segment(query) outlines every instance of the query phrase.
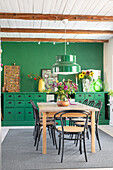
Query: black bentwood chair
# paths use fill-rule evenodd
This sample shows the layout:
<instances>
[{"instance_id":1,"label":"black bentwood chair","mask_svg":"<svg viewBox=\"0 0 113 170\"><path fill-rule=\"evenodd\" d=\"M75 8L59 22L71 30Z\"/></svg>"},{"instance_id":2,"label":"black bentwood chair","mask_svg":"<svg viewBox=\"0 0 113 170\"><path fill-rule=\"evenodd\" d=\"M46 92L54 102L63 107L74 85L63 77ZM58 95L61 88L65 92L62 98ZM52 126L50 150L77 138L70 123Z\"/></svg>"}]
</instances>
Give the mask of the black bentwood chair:
<instances>
[{"instance_id":1,"label":"black bentwood chair","mask_svg":"<svg viewBox=\"0 0 113 170\"><path fill-rule=\"evenodd\" d=\"M30 100L31 104L32 104L33 112L35 120L34 130L33 135L34 133L34 140L35 138L34 146L36 146L36 150L38 150L38 147L40 139L41 133L43 129L42 127L43 125L43 118L39 116L39 112L37 108L32 100ZM50 137L51 137L52 135L53 145L56 145L56 149L57 149L57 145L56 140L54 129L54 119L53 118L51 119L47 119L46 126L48 129Z\"/></svg>"},{"instance_id":2,"label":"black bentwood chair","mask_svg":"<svg viewBox=\"0 0 113 170\"><path fill-rule=\"evenodd\" d=\"M59 133L59 143L58 154L60 154L61 146L61 142L62 144L61 160L61 164L63 162L64 146L64 140L74 140L75 142L76 138L70 138L70 135L76 135L80 137L76 139L80 141L80 145L79 150L80 150L80 154L82 154L82 142L83 140L84 152L86 162L88 161L87 158L86 150L85 139L86 130L88 121L88 114L89 116L90 112L88 112L80 110L63 110L65 111L57 112L54 116L54 121L58 120L57 119L58 114L60 114L61 127L56 128L55 126L57 132ZM63 122L63 117L72 117L72 116L76 117L80 116L84 119L85 123L86 124L82 127L72 126L65 126ZM66 137L67 136L69 137Z\"/></svg>"},{"instance_id":3,"label":"black bentwood chair","mask_svg":"<svg viewBox=\"0 0 113 170\"><path fill-rule=\"evenodd\" d=\"M86 99L81 103L87 105L88 105L89 100L87 99Z\"/></svg>"},{"instance_id":4,"label":"black bentwood chair","mask_svg":"<svg viewBox=\"0 0 113 170\"><path fill-rule=\"evenodd\" d=\"M96 111L95 114L95 132L98 143L100 151L101 150L101 146L99 137L98 126L99 117L101 108L102 108L102 103L103 102L99 101L98 102L94 107L99 109L99 111ZM86 123L82 122L77 122L76 120L75 125L78 126L82 126ZM91 134L91 121L89 120L88 124L88 128L89 128Z\"/></svg>"}]
</instances>

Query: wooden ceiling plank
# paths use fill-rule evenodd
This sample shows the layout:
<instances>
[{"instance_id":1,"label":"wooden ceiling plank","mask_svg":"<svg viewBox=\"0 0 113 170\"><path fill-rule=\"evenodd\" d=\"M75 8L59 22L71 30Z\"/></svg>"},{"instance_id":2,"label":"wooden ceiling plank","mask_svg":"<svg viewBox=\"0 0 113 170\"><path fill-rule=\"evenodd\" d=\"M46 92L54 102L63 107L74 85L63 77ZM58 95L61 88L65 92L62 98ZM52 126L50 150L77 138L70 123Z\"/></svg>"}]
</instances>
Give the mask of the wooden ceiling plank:
<instances>
[{"instance_id":1,"label":"wooden ceiling plank","mask_svg":"<svg viewBox=\"0 0 113 170\"><path fill-rule=\"evenodd\" d=\"M24 13L0 13L0 19L17 19L32 20L55 20L60 21L64 19L68 19L70 21L86 21L101 22L113 22L113 16L105 16L89 15L70 15L54 14L40 14Z\"/></svg>"},{"instance_id":2,"label":"wooden ceiling plank","mask_svg":"<svg viewBox=\"0 0 113 170\"><path fill-rule=\"evenodd\" d=\"M58 33L62 34L60 33L64 34L65 32L65 30L63 29L36 29L22 28L1 28L1 32L13 32L28 33ZM66 30L66 34L113 34L113 31L105 30L73 30L69 29L71 30ZM46 25L45 26L46 28Z\"/></svg>"},{"instance_id":3,"label":"wooden ceiling plank","mask_svg":"<svg viewBox=\"0 0 113 170\"><path fill-rule=\"evenodd\" d=\"M8 38L2 37L1 39L2 43L4 41L28 41L39 42L37 41L44 42L65 42L65 40L66 39L62 39L50 38L52 39L48 38ZM103 40L89 39L67 39L66 41L69 42L93 42L102 43L106 43L109 41L107 40Z\"/></svg>"}]
</instances>

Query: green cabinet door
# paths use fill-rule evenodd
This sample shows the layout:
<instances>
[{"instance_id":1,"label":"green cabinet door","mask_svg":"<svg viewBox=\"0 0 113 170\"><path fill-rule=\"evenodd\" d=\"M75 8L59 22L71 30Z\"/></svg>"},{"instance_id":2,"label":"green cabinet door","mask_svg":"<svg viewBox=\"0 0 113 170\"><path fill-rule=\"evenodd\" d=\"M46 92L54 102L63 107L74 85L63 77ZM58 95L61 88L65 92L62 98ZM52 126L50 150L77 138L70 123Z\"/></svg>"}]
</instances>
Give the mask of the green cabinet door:
<instances>
[{"instance_id":1,"label":"green cabinet door","mask_svg":"<svg viewBox=\"0 0 113 170\"><path fill-rule=\"evenodd\" d=\"M14 108L5 108L4 119L6 121L14 121L15 117L15 115Z\"/></svg>"},{"instance_id":2,"label":"green cabinet door","mask_svg":"<svg viewBox=\"0 0 113 170\"><path fill-rule=\"evenodd\" d=\"M34 121L33 109L31 108L25 108L25 120L28 121Z\"/></svg>"},{"instance_id":3,"label":"green cabinet door","mask_svg":"<svg viewBox=\"0 0 113 170\"><path fill-rule=\"evenodd\" d=\"M15 120L18 121L24 121L24 108L15 108Z\"/></svg>"}]
</instances>

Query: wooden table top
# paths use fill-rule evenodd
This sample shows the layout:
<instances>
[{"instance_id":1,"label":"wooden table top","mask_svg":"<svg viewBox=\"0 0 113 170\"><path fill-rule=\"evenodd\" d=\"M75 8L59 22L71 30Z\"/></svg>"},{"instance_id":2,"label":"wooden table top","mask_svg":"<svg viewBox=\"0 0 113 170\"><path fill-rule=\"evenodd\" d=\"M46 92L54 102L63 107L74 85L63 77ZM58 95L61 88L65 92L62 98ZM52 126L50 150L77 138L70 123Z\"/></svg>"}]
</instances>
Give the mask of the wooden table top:
<instances>
[{"instance_id":1,"label":"wooden table top","mask_svg":"<svg viewBox=\"0 0 113 170\"><path fill-rule=\"evenodd\" d=\"M99 111L99 109L86 105L76 102L72 103L76 105L70 105L66 107L60 107L54 102L55 103L51 102L37 102L37 104L39 108L39 112L57 112L63 110L79 110L94 111Z\"/></svg>"}]
</instances>

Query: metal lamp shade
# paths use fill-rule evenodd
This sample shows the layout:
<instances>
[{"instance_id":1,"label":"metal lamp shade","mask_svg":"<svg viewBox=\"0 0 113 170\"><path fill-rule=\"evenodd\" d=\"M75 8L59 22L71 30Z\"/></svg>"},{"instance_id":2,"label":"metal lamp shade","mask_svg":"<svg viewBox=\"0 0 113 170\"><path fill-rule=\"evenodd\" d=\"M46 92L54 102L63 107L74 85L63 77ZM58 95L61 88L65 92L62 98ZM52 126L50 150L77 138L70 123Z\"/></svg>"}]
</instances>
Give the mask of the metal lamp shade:
<instances>
[{"instance_id":1,"label":"metal lamp shade","mask_svg":"<svg viewBox=\"0 0 113 170\"><path fill-rule=\"evenodd\" d=\"M62 74L66 75L69 74L73 74L77 73L81 71L81 69L80 64L79 66L76 62L76 56L74 55L63 55L59 56L56 56L56 63L52 65L52 72L55 74Z\"/></svg>"}]
</instances>

